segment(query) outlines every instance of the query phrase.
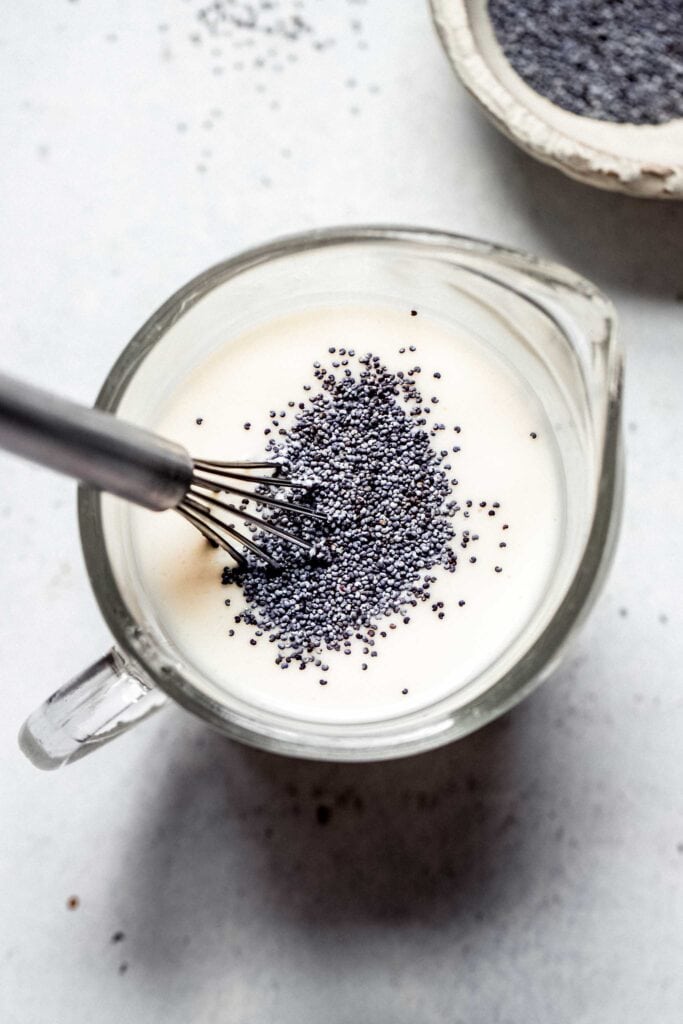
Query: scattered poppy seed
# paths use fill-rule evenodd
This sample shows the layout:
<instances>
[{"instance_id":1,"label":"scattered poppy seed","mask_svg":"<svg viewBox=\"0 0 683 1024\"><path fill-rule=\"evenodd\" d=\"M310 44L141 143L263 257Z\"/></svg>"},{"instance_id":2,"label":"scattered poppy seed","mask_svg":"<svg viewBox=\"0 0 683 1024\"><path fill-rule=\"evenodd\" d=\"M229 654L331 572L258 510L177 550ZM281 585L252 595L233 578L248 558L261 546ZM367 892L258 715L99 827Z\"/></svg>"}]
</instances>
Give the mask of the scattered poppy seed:
<instances>
[{"instance_id":1,"label":"scattered poppy seed","mask_svg":"<svg viewBox=\"0 0 683 1024\"><path fill-rule=\"evenodd\" d=\"M320 804L316 809L316 818L319 825L326 825L330 820L332 812L329 806Z\"/></svg>"}]
</instances>

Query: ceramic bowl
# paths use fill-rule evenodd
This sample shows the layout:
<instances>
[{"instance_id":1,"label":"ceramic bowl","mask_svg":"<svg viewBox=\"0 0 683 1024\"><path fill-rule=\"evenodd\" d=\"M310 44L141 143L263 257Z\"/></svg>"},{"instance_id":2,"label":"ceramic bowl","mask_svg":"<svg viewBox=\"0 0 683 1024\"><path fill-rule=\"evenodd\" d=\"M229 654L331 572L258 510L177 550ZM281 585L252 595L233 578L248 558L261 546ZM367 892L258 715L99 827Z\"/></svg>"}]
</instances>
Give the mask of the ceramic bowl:
<instances>
[{"instance_id":1,"label":"ceramic bowl","mask_svg":"<svg viewBox=\"0 0 683 1024\"><path fill-rule=\"evenodd\" d=\"M512 68L495 37L485 0L430 0L435 24L446 52L459 78L496 126L524 150L540 160L587 184L640 197L683 199L683 118L660 125L617 124L577 115L560 108L530 88Z\"/></svg>"}]
</instances>

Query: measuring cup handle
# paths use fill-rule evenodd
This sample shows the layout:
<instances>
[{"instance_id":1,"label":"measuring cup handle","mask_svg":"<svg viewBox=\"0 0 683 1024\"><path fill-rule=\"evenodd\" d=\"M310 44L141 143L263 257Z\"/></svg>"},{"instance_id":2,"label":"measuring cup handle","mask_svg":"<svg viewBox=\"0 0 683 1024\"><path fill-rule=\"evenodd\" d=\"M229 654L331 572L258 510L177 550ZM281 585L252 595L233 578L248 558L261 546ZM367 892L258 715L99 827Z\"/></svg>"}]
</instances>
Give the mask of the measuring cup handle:
<instances>
[{"instance_id":1,"label":"measuring cup handle","mask_svg":"<svg viewBox=\"0 0 683 1024\"><path fill-rule=\"evenodd\" d=\"M166 700L166 695L151 684L138 669L134 671L117 649L113 648L110 652L57 691L28 717L19 734L19 744L22 751L35 766L44 770L52 770L76 760L110 741L139 721L162 707Z\"/></svg>"}]
</instances>

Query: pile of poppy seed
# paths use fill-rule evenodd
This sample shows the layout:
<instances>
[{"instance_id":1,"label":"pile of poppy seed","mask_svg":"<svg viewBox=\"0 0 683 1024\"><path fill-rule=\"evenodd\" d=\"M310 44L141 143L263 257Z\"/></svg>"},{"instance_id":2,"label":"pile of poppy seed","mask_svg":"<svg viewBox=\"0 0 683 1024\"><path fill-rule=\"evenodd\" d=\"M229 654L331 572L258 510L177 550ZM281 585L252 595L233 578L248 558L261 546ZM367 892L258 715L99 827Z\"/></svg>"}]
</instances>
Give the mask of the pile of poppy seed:
<instances>
[{"instance_id":1,"label":"pile of poppy seed","mask_svg":"<svg viewBox=\"0 0 683 1024\"><path fill-rule=\"evenodd\" d=\"M266 451L284 477L313 483L292 498L324 515L324 521L281 509L259 511L273 523L297 535L310 545L305 552L269 532L258 531L255 539L279 567L274 570L246 550L247 568L225 567L221 582L242 588L247 607L234 618L255 628L251 644L263 642L275 644L276 662L282 669L312 666L326 673L325 650L350 654L360 647L363 657L376 657L378 645L389 630L411 623L411 611L427 601L440 620L445 617L444 601L434 601L431 591L438 570L454 573L457 563L453 518L462 508L452 496L458 481L451 473L459 451L460 426L438 422L438 396L433 392L442 374L432 373L425 397L418 385L422 369L418 364L393 374L377 356L331 347L327 367L316 361L313 365L313 385L305 384L306 401L288 402L288 410L271 410ZM458 539L463 550L478 536L465 529ZM416 346L398 349L410 361Z\"/></svg>"},{"instance_id":2,"label":"pile of poppy seed","mask_svg":"<svg viewBox=\"0 0 683 1024\"><path fill-rule=\"evenodd\" d=\"M517 72L534 90L566 110L601 120L639 124L658 124L683 116L683 7L680 0L489 0L488 10L496 36L507 58Z\"/></svg>"}]
</instances>

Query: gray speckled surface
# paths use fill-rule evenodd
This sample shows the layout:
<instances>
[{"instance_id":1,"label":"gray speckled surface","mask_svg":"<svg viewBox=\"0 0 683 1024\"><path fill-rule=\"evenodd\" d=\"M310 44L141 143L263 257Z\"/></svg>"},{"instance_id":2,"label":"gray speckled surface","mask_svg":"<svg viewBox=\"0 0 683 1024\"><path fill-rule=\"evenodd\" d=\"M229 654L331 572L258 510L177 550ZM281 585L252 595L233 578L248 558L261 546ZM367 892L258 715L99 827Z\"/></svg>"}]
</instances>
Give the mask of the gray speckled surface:
<instances>
[{"instance_id":1,"label":"gray speckled surface","mask_svg":"<svg viewBox=\"0 0 683 1024\"><path fill-rule=\"evenodd\" d=\"M488 128L453 80L421 3L306 3L304 13L315 30L289 42L250 29L213 39L195 19L199 3L121 0L46 4L32 1L3 10L0 39L4 77L0 141L3 154L0 365L84 400L91 400L117 352L146 316L183 281L221 257L280 233L334 222L393 221L431 225L488 237L565 261L598 282L617 303L627 352L627 505L620 549L605 592L562 671L513 713L469 740L414 760L371 766L329 766L287 761L232 745L174 708L66 772L42 775L21 758L15 743L16 728L33 705L107 646L107 635L87 586L79 552L72 485L0 456L0 563L2 567L0 771L0 1016L4 1024L296 1022L405 1021L505 1024L678 1023L683 1015L683 759L681 454L683 439L683 208L591 192L528 160ZM326 825L317 823L321 804L332 809Z\"/></svg>"}]
</instances>

